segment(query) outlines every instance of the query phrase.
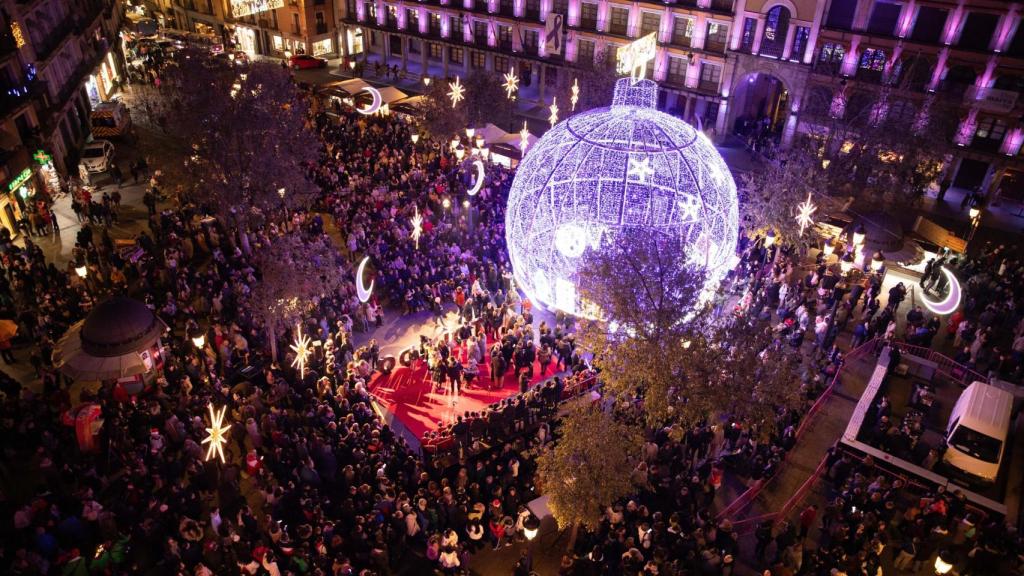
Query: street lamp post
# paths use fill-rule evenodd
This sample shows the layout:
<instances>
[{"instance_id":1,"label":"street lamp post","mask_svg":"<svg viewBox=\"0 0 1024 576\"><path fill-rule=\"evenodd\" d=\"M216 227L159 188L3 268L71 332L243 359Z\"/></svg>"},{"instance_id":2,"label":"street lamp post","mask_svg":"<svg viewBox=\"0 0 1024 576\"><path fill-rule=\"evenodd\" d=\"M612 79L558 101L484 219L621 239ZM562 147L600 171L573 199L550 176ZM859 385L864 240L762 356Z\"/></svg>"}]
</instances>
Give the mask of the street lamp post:
<instances>
[{"instance_id":1,"label":"street lamp post","mask_svg":"<svg viewBox=\"0 0 1024 576\"><path fill-rule=\"evenodd\" d=\"M981 208L974 204L969 210L969 215L971 223L970 231L966 240L965 247L970 244L979 226L981 217Z\"/></svg>"}]
</instances>

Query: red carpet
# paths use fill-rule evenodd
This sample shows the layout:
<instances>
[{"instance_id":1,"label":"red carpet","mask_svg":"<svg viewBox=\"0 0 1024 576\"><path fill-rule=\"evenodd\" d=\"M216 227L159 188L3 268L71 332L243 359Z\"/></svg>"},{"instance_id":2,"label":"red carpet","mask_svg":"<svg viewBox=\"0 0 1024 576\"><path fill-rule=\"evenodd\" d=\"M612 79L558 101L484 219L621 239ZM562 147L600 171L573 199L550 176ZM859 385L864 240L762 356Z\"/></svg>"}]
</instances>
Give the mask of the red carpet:
<instances>
[{"instance_id":1,"label":"red carpet","mask_svg":"<svg viewBox=\"0 0 1024 576\"><path fill-rule=\"evenodd\" d=\"M467 411L481 411L491 404L519 393L518 382L512 368L507 370L500 388L493 388L490 378L489 359L479 365L479 373L469 388L460 390L459 396L453 407L447 388L435 392L432 384L427 381L428 372L425 362L415 362L412 367L398 366L390 375L374 374L369 384L369 390L386 409L392 413L416 438L421 438L425 432L435 430ZM549 365L546 374L541 374L539 364L535 361L532 385L553 375L556 370L554 362ZM461 350L456 353L462 358Z\"/></svg>"}]
</instances>

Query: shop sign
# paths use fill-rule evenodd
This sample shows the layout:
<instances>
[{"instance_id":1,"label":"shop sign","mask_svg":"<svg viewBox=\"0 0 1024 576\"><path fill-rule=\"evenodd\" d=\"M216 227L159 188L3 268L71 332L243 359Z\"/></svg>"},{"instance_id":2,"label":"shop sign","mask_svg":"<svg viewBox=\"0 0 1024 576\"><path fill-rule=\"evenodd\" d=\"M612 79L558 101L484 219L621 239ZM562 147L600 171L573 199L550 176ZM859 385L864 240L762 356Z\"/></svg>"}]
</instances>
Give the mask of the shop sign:
<instances>
[{"instance_id":1,"label":"shop sign","mask_svg":"<svg viewBox=\"0 0 1024 576\"><path fill-rule=\"evenodd\" d=\"M20 187L31 178L32 174L31 168L25 168L22 172L17 175L8 185L8 192L13 192Z\"/></svg>"},{"instance_id":2,"label":"shop sign","mask_svg":"<svg viewBox=\"0 0 1024 576\"><path fill-rule=\"evenodd\" d=\"M50 155L46 154L44 150L40 149L34 153L33 157L39 164L44 166L49 163L52 159Z\"/></svg>"},{"instance_id":3,"label":"shop sign","mask_svg":"<svg viewBox=\"0 0 1024 576\"><path fill-rule=\"evenodd\" d=\"M284 0L231 0L230 4L232 14L237 18L259 13L274 9L280 8L284 6Z\"/></svg>"}]
</instances>

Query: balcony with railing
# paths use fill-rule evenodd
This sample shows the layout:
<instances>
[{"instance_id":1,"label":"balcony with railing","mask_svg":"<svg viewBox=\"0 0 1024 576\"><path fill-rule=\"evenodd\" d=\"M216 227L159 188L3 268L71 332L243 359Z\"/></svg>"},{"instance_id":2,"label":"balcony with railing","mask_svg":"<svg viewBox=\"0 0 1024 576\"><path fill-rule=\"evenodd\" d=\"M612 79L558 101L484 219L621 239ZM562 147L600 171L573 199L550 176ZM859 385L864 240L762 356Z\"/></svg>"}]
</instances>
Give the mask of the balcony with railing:
<instances>
[{"instance_id":1,"label":"balcony with railing","mask_svg":"<svg viewBox=\"0 0 1024 576\"><path fill-rule=\"evenodd\" d=\"M76 27L76 21L72 16L68 16L60 23L56 27L52 29L44 36L42 41L33 45L36 55L38 61L46 61L68 38L72 34Z\"/></svg>"},{"instance_id":2,"label":"balcony with railing","mask_svg":"<svg viewBox=\"0 0 1024 576\"><path fill-rule=\"evenodd\" d=\"M719 90L719 83L720 82L702 79L698 82L697 89L700 91L717 94Z\"/></svg>"},{"instance_id":3,"label":"balcony with railing","mask_svg":"<svg viewBox=\"0 0 1024 576\"><path fill-rule=\"evenodd\" d=\"M715 38L708 37L705 42L704 49L706 52L721 53L726 52L727 42L714 39Z\"/></svg>"}]
</instances>

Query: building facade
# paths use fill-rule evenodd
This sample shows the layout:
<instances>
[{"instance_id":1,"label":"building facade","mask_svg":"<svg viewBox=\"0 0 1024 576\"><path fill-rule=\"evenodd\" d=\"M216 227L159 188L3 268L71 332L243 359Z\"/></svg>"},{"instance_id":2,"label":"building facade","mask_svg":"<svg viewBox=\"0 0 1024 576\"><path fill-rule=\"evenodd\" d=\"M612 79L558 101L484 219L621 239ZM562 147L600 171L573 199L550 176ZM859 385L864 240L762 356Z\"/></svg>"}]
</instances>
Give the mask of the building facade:
<instances>
[{"instance_id":1,"label":"building facade","mask_svg":"<svg viewBox=\"0 0 1024 576\"><path fill-rule=\"evenodd\" d=\"M344 56L360 56L398 66L405 75L465 76L476 68L502 73L517 67L524 89L521 96L543 102L550 98L551 88L572 80L575 69L591 67L635 39L654 33L657 39L656 58L647 73L662 86L659 107L721 134L757 108L780 109L780 97L794 104L811 63L824 10L823 2L812 0L696 0L624 2L613 0L441 0L418 2L401 0L339 0L340 44ZM789 118L788 109L776 119L783 129ZM762 70L770 75L760 78Z\"/></svg>"},{"instance_id":2,"label":"building facade","mask_svg":"<svg viewBox=\"0 0 1024 576\"><path fill-rule=\"evenodd\" d=\"M805 92L809 107L806 122L812 125L820 116L841 114L859 98L868 98L882 90L887 90L893 102L879 110L879 121L897 122L897 116L919 113L938 99L949 105L945 109L957 126L944 172L956 187L975 189L992 199L999 189L1016 188L1021 179L1021 145L1024 140L1020 94L1024 86L1024 29L1020 26L1022 3L994 0L829 0L817 42Z\"/></svg>"},{"instance_id":3,"label":"building facade","mask_svg":"<svg viewBox=\"0 0 1024 576\"><path fill-rule=\"evenodd\" d=\"M337 56L337 23L335 17L335 0L228 0L235 43L238 48L250 53L284 58L294 54L301 53L328 58Z\"/></svg>"},{"instance_id":4,"label":"building facade","mask_svg":"<svg viewBox=\"0 0 1024 576\"><path fill-rule=\"evenodd\" d=\"M40 191L52 192L57 188L59 175L78 175L78 151L89 135L91 102L106 99L114 91L123 73L123 59L117 48L121 17L120 3L113 0L3 0L0 4L0 70L0 153L3 157L0 190L0 224L13 234L18 216Z\"/></svg>"}]
</instances>

